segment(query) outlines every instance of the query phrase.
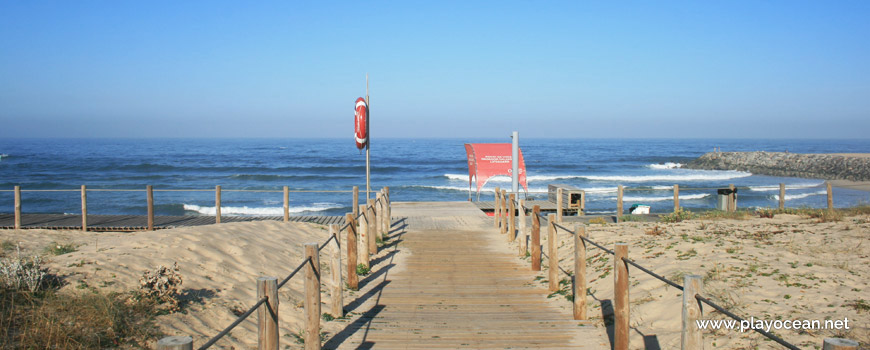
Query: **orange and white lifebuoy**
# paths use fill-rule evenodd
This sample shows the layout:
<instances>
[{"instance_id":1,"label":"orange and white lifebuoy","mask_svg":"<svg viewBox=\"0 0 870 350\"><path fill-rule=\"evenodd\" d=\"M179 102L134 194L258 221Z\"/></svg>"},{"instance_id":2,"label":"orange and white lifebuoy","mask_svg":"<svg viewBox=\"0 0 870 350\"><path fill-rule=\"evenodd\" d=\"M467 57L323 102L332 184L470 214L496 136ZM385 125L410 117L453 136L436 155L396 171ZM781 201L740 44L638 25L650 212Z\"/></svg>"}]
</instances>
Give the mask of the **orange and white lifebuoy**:
<instances>
[{"instance_id":1,"label":"orange and white lifebuoy","mask_svg":"<svg viewBox=\"0 0 870 350\"><path fill-rule=\"evenodd\" d=\"M356 100L355 109L355 137L356 145L358 149L363 149L367 144L368 135L367 124L367 106L364 98L361 97Z\"/></svg>"}]
</instances>

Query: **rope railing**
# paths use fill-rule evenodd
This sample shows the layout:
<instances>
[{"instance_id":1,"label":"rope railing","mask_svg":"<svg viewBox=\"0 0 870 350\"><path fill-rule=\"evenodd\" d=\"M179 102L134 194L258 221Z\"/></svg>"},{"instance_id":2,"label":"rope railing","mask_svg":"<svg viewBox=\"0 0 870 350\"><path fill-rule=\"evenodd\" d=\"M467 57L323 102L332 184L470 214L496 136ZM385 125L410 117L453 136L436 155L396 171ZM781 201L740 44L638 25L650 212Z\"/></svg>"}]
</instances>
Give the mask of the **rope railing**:
<instances>
[{"instance_id":1,"label":"rope railing","mask_svg":"<svg viewBox=\"0 0 870 350\"><path fill-rule=\"evenodd\" d=\"M608 249L600 244L580 235L579 238L583 241L609 254L620 258L625 264L630 265L647 274L663 282L667 285L686 292L685 287L669 279L646 268L635 261L624 256L618 256L616 251ZM744 319L714 303L714 302L707 298L695 293L694 298L710 306L719 312L740 322L745 322ZM799 348L772 334L756 327L752 327L758 333L768 338L789 349L798 350ZM547 220L547 225L552 225L555 230L562 230L572 235L578 235L575 231L568 228L556 222L550 222L548 217L538 213L535 217L536 221ZM548 254L541 253L541 255L551 259ZM627 291L628 286L626 281L625 287ZM626 305L625 313L629 312ZM519 210L525 210L524 207ZM555 215L551 214L555 219ZM627 329L625 334L627 335Z\"/></svg>"},{"instance_id":2,"label":"rope railing","mask_svg":"<svg viewBox=\"0 0 870 350\"><path fill-rule=\"evenodd\" d=\"M268 313L260 312L258 320L260 348L277 349L279 340L278 335L278 307L277 292L301 271L305 269L305 297L303 309L305 313L305 342L309 344L320 342L320 305L321 281L320 252L332 243L335 249L330 257L331 283L326 284L331 291L332 299L331 312L335 318L344 317L342 263L342 245L338 235L343 231L347 231L347 286L351 289L357 289L359 280L356 274L358 248L367 253L372 246L377 253L377 248L373 235L388 235L391 222L389 218L390 209L389 188L385 187L369 205L360 206L363 210L355 216L347 212L345 225L331 224L329 228L330 236L323 243L310 243L304 245L305 257L295 269L279 282L273 277L262 277L257 280L258 301L239 316L229 325L197 349L202 350L208 349L225 336L264 305L270 309ZM158 349L162 349L160 344L165 340L170 343L180 337L168 337L158 342ZM368 266L371 262L368 254L364 254L362 263ZM357 247L357 235L367 233L360 242L363 246ZM186 342L191 349L193 340L189 337L181 337ZM377 219L366 221L367 212ZM270 298L276 298L273 303Z\"/></svg>"},{"instance_id":3,"label":"rope railing","mask_svg":"<svg viewBox=\"0 0 870 350\"><path fill-rule=\"evenodd\" d=\"M716 304L707 298L697 294L694 295L695 299L708 305L712 307L721 313L731 318L740 322L745 322L744 319L732 313L726 309ZM800 350L799 348L789 343L775 335L768 332L762 329L755 327L750 327L755 331L789 349L794 350Z\"/></svg>"}]
</instances>

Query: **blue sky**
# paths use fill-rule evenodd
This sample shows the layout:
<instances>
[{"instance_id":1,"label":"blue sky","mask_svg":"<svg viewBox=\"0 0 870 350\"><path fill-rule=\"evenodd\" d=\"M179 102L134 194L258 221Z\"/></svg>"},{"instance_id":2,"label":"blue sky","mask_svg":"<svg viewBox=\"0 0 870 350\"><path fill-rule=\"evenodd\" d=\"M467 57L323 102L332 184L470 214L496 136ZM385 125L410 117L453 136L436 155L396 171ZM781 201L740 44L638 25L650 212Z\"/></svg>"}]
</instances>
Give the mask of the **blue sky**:
<instances>
[{"instance_id":1,"label":"blue sky","mask_svg":"<svg viewBox=\"0 0 870 350\"><path fill-rule=\"evenodd\" d=\"M365 94L365 73L371 76L372 137L507 137L513 129L528 137L638 137L869 138L870 118L870 2L865 1L509 2L314 2L0 1L0 137L351 137L354 99Z\"/></svg>"}]
</instances>

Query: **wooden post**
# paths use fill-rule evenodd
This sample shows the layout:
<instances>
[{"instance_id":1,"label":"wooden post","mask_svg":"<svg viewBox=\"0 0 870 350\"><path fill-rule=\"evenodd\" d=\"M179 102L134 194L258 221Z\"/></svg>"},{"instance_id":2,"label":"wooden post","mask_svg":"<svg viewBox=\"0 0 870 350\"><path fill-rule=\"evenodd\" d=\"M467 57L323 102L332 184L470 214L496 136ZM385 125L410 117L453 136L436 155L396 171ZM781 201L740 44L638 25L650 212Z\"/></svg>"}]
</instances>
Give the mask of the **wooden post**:
<instances>
[{"instance_id":1,"label":"wooden post","mask_svg":"<svg viewBox=\"0 0 870 350\"><path fill-rule=\"evenodd\" d=\"M368 234L365 241L367 245L369 256L376 255L377 253L378 222L379 215L377 202L374 200L369 200L369 213L371 214L371 218L368 221L369 228L368 230ZM379 198L378 193L374 197Z\"/></svg>"},{"instance_id":2,"label":"wooden post","mask_svg":"<svg viewBox=\"0 0 870 350\"><path fill-rule=\"evenodd\" d=\"M284 194L283 201L284 202L283 206L284 222L289 222L289 187L287 186L283 186L283 196Z\"/></svg>"},{"instance_id":3,"label":"wooden post","mask_svg":"<svg viewBox=\"0 0 870 350\"><path fill-rule=\"evenodd\" d=\"M674 212L676 212L680 210L679 196L679 186L678 184L674 184L673 190L674 202Z\"/></svg>"},{"instance_id":4,"label":"wooden post","mask_svg":"<svg viewBox=\"0 0 870 350\"><path fill-rule=\"evenodd\" d=\"M833 203L833 199L832 186L830 182L826 182L827 198L827 206L828 210L833 210L834 208Z\"/></svg>"},{"instance_id":5,"label":"wooden post","mask_svg":"<svg viewBox=\"0 0 870 350\"><path fill-rule=\"evenodd\" d=\"M157 350L193 350L193 342L192 337L188 336L168 336L170 337L165 337L159 340L156 345Z\"/></svg>"},{"instance_id":6,"label":"wooden post","mask_svg":"<svg viewBox=\"0 0 870 350\"><path fill-rule=\"evenodd\" d=\"M563 189L561 188L557 188L556 193L556 215L557 221L561 223L562 222L563 214Z\"/></svg>"},{"instance_id":7,"label":"wooden post","mask_svg":"<svg viewBox=\"0 0 870 350\"><path fill-rule=\"evenodd\" d=\"M735 184L729 184L729 188L731 191L731 193L728 198L729 198L728 203L728 212L732 212L736 211L736 195L734 192L735 188Z\"/></svg>"},{"instance_id":8,"label":"wooden post","mask_svg":"<svg viewBox=\"0 0 870 350\"><path fill-rule=\"evenodd\" d=\"M278 307L279 301L277 295L277 277L261 277L257 279L257 298L261 299L265 297L269 299L257 310L258 320L258 349L263 350L277 350L279 346Z\"/></svg>"},{"instance_id":9,"label":"wooden post","mask_svg":"<svg viewBox=\"0 0 870 350\"><path fill-rule=\"evenodd\" d=\"M370 226L369 221L372 216L371 211L372 213L371 207L366 205L360 205L360 211L365 214L360 216L359 225L359 230L360 240L359 245L360 259L360 263L366 267L370 267L369 263L370 257L369 248L368 250L369 245L370 231L369 233ZM371 203L371 199L369 199L367 203Z\"/></svg>"},{"instance_id":10,"label":"wooden post","mask_svg":"<svg viewBox=\"0 0 870 350\"><path fill-rule=\"evenodd\" d=\"M524 205L524 200L520 198L518 209L519 216L518 223L518 236L519 240L518 244L519 256L524 257L527 250L527 235L525 230L526 224L526 215Z\"/></svg>"},{"instance_id":11,"label":"wooden post","mask_svg":"<svg viewBox=\"0 0 870 350\"><path fill-rule=\"evenodd\" d=\"M513 242L516 238L516 208L515 204L516 194L510 194L509 199L509 219L508 238L509 242Z\"/></svg>"},{"instance_id":12,"label":"wooden post","mask_svg":"<svg viewBox=\"0 0 870 350\"><path fill-rule=\"evenodd\" d=\"M21 229L22 204L21 195L21 191L20 186L14 186L14 225L15 229Z\"/></svg>"},{"instance_id":13,"label":"wooden post","mask_svg":"<svg viewBox=\"0 0 870 350\"><path fill-rule=\"evenodd\" d=\"M779 187L779 209L785 209L785 184L780 182Z\"/></svg>"},{"instance_id":14,"label":"wooden post","mask_svg":"<svg viewBox=\"0 0 870 350\"><path fill-rule=\"evenodd\" d=\"M573 308L574 320L587 320L586 291L586 245L582 238L586 237L585 225L582 224L575 227L574 244L575 250L574 259Z\"/></svg>"},{"instance_id":15,"label":"wooden post","mask_svg":"<svg viewBox=\"0 0 870 350\"><path fill-rule=\"evenodd\" d=\"M392 223L391 210L391 203L389 187L385 186L386 207L385 218L386 224L385 239L391 232Z\"/></svg>"},{"instance_id":16,"label":"wooden post","mask_svg":"<svg viewBox=\"0 0 870 350\"><path fill-rule=\"evenodd\" d=\"M347 229L346 233L347 239L346 243L347 247L347 255L348 257L347 262L348 288L352 290L358 290L358 276L356 272L357 260L357 226L354 214L348 213L346 216Z\"/></svg>"},{"instance_id":17,"label":"wooden post","mask_svg":"<svg viewBox=\"0 0 870 350\"><path fill-rule=\"evenodd\" d=\"M532 221L531 249L532 271L541 271L541 257L540 230L540 206L538 205L533 206Z\"/></svg>"},{"instance_id":18,"label":"wooden post","mask_svg":"<svg viewBox=\"0 0 870 350\"><path fill-rule=\"evenodd\" d=\"M702 277L699 275L684 275L684 285L682 307L682 321L681 344L681 349L685 350L698 349L703 349L704 345L702 337L702 331L698 327L696 321L701 318L702 312L700 304L696 298L696 295L701 294L703 289Z\"/></svg>"},{"instance_id":19,"label":"wooden post","mask_svg":"<svg viewBox=\"0 0 870 350\"><path fill-rule=\"evenodd\" d=\"M825 338L823 341L823 346L822 350L857 350L859 345L857 341L841 338Z\"/></svg>"},{"instance_id":20,"label":"wooden post","mask_svg":"<svg viewBox=\"0 0 870 350\"><path fill-rule=\"evenodd\" d=\"M614 350L627 350L629 345L629 280L627 263L623 259L628 257L628 243L616 243L614 249L615 254L614 263L614 313L615 317L614 344Z\"/></svg>"},{"instance_id":21,"label":"wooden post","mask_svg":"<svg viewBox=\"0 0 870 350\"><path fill-rule=\"evenodd\" d=\"M548 220L548 265L549 291L554 292L559 290L559 262L556 241L556 214L549 214L547 218Z\"/></svg>"},{"instance_id":22,"label":"wooden post","mask_svg":"<svg viewBox=\"0 0 870 350\"><path fill-rule=\"evenodd\" d=\"M619 217L623 215L623 196L624 188L622 185L618 185L617 194L617 221Z\"/></svg>"},{"instance_id":23,"label":"wooden post","mask_svg":"<svg viewBox=\"0 0 870 350\"><path fill-rule=\"evenodd\" d=\"M506 234L508 230L508 196L506 190L502 190L502 219L501 217L502 223L502 234Z\"/></svg>"},{"instance_id":24,"label":"wooden post","mask_svg":"<svg viewBox=\"0 0 870 350\"><path fill-rule=\"evenodd\" d=\"M332 284L331 295L332 302L331 315L336 318L344 317L343 306L343 301L341 263L341 251L339 235L339 224L330 224L329 229L330 235L335 242L331 245L332 249L332 253L330 257L330 265Z\"/></svg>"},{"instance_id":25,"label":"wooden post","mask_svg":"<svg viewBox=\"0 0 870 350\"><path fill-rule=\"evenodd\" d=\"M500 203L499 199L500 195L500 190L497 186L495 189L494 206L494 227L497 228L499 227L499 220Z\"/></svg>"},{"instance_id":26,"label":"wooden post","mask_svg":"<svg viewBox=\"0 0 870 350\"><path fill-rule=\"evenodd\" d=\"M374 237L381 237L383 240L384 234L386 230L385 226L386 226L384 218L386 204L385 201L386 201L383 189L381 189L377 197L381 200L378 201L377 210L378 215L377 216L378 219L377 224L377 235ZM374 248L377 248L376 243ZM378 252L376 249L374 253Z\"/></svg>"},{"instance_id":27,"label":"wooden post","mask_svg":"<svg viewBox=\"0 0 870 350\"><path fill-rule=\"evenodd\" d=\"M86 187L85 185L81 185L81 200L82 222L82 231L87 231L87 198Z\"/></svg>"},{"instance_id":28,"label":"wooden post","mask_svg":"<svg viewBox=\"0 0 870 350\"><path fill-rule=\"evenodd\" d=\"M306 316L305 323L305 337L304 342L306 350L321 350L320 328L321 308L321 292L320 288L321 282L321 273L318 247L318 243L306 243L304 247L306 259L311 259L310 263L305 270L305 280L304 284L305 296L304 308Z\"/></svg>"},{"instance_id":29,"label":"wooden post","mask_svg":"<svg viewBox=\"0 0 870 350\"><path fill-rule=\"evenodd\" d=\"M215 223L220 225L221 221L221 186L217 185L215 189L215 204L216 214Z\"/></svg>"},{"instance_id":30,"label":"wooden post","mask_svg":"<svg viewBox=\"0 0 870 350\"><path fill-rule=\"evenodd\" d=\"M358 210L359 202L359 187L357 186L353 186L353 192L352 209L352 213L355 218L359 215L359 208Z\"/></svg>"},{"instance_id":31,"label":"wooden post","mask_svg":"<svg viewBox=\"0 0 870 350\"><path fill-rule=\"evenodd\" d=\"M152 185L147 185L146 188L147 213L147 231L154 231L154 206L153 193L153 189Z\"/></svg>"}]
</instances>

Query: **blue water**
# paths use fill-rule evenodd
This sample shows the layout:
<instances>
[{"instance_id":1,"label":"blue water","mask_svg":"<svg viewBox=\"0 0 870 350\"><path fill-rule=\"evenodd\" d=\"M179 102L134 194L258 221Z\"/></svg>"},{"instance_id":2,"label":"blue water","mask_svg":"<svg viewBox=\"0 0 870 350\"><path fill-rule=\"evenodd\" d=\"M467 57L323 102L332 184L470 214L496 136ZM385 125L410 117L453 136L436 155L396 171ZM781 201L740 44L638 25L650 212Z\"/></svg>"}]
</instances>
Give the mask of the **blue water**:
<instances>
[{"instance_id":1,"label":"blue water","mask_svg":"<svg viewBox=\"0 0 870 350\"><path fill-rule=\"evenodd\" d=\"M144 189L147 184L157 189L200 189L206 192L154 192L157 215L208 215L214 212L214 185L222 185L223 215L282 215L283 194L276 192L229 192L236 189L280 191L284 185L297 190L349 190L355 185L365 188L365 154L355 149L352 139L17 139L0 141L0 190L11 190L16 184L23 188L23 211L34 213L80 213L79 192L31 192L25 190L77 189L84 184L90 189ZM681 205L690 208L713 208L716 202L715 189L732 183L742 188L738 199L740 207L768 207L777 205L778 183L787 183L787 205L791 207L823 207L826 202L822 180L773 177L730 171L700 171L669 167L668 163L684 163L718 147L725 151L788 151L797 153L870 152L870 140L629 140L521 139L531 192L546 191L548 183L564 183L588 190L588 211L602 213L615 211L616 185L626 185L626 207L636 203L651 205L654 212L672 209L672 184L681 185ZM468 199L468 172L463 144L467 142L511 142L506 139L393 139L375 140L372 148L372 187L390 186L393 201L444 201ZM351 193L294 193L290 194L293 215L338 215L350 211ZM145 192L101 192L88 192L89 214L145 214ZM840 207L870 202L868 192L835 188L835 204ZM509 179L493 179L485 186L480 199L491 200L494 186L509 187ZM13 212L13 193L0 191L0 213ZM545 198L547 194L529 193L530 197Z\"/></svg>"}]
</instances>

